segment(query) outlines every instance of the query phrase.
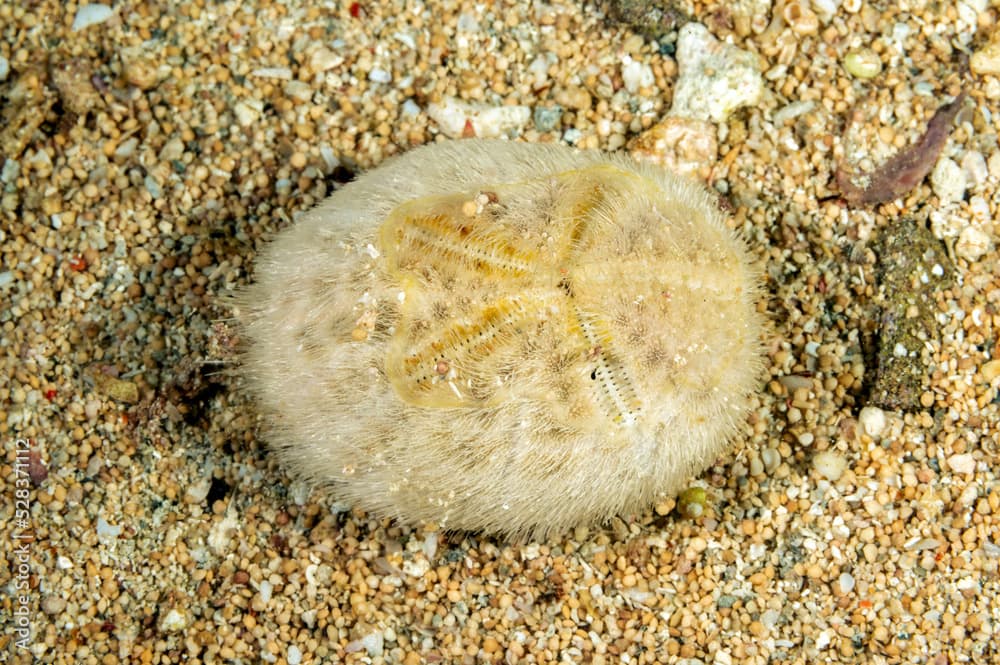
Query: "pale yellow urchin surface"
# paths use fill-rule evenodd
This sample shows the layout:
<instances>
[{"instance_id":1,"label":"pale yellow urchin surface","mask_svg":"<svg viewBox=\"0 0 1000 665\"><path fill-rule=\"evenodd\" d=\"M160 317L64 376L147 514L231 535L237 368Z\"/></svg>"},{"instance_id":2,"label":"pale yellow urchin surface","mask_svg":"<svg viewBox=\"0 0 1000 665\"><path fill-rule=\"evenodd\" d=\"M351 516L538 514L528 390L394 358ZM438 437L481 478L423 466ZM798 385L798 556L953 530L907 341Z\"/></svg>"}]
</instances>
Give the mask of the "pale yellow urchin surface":
<instances>
[{"instance_id":1,"label":"pale yellow urchin surface","mask_svg":"<svg viewBox=\"0 0 1000 665\"><path fill-rule=\"evenodd\" d=\"M237 298L247 346L242 367L267 419L269 445L292 473L329 487L335 496L369 511L408 522L432 520L447 528L536 537L642 509L658 498L673 493L724 450L744 414L759 377L759 317L755 307L758 279L742 241L726 225L713 197L699 185L622 157L555 146L471 140L421 147L391 161L341 189L266 246L256 265L256 282Z\"/></svg>"}]
</instances>

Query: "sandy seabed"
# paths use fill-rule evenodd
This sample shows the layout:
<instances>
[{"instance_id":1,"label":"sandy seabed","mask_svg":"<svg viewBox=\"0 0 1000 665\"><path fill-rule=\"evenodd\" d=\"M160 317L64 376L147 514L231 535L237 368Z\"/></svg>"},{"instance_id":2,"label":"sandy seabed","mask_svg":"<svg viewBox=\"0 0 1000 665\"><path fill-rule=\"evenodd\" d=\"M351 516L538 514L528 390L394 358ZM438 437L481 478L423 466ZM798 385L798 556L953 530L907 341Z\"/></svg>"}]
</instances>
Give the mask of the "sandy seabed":
<instances>
[{"instance_id":1,"label":"sandy seabed","mask_svg":"<svg viewBox=\"0 0 1000 665\"><path fill-rule=\"evenodd\" d=\"M753 103L701 124L683 125L691 142L670 144L667 120L679 74L671 34L656 40L608 18L605 7L571 2L153 2L111 6L0 2L0 430L2 437L0 660L13 663L826 663L988 663L1000 661L1000 461L1000 286L996 224L1000 175L997 10L981 2L783 2L691 3L681 8L715 37L756 56L764 91ZM409 147L473 132L615 150L684 167L716 189L763 266L767 377L733 449L692 482L706 497L694 519L666 500L652 509L544 542L517 543L374 519L289 479L266 453L253 406L230 371L237 341L218 298L252 279L253 256L263 242L354 175ZM837 165L865 172L919 139L936 109L963 91L968 93L930 178L889 203L853 208L837 195ZM476 122L448 124L464 103L479 109Z\"/></svg>"}]
</instances>

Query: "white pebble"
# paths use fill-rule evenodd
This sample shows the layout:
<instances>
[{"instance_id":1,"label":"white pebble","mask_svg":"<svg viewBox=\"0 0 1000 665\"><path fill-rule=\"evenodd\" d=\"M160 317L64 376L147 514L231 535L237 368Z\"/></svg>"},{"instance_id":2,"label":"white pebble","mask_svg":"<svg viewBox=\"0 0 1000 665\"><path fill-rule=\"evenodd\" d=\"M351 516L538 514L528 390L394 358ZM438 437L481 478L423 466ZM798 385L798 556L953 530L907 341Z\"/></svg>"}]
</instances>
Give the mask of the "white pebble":
<instances>
[{"instance_id":1,"label":"white pebble","mask_svg":"<svg viewBox=\"0 0 1000 665\"><path fill-rule=\"evenodd\" d=\"M979 497L979 487L974 483L969 483L962 492L956 502L956 507L960 509L973 507L973 505Z\"/></svg>"},{"instance_id":2,"label":"white pebble","mask_svg":"<svg viewBox=\"0 0 1000 665\"><path fill-rule=\"evenodd\" d=\"M955 251L957 255L970 261L976 261L991 249L992 241L991 236L977 227L969 226L962 230L955 245Z\"/></svg>"},{"instance_id":3,"label":"white pebble","mask_svg":"<svg viewBox=\"0 0 1000 665\"><path fill-rule=\"evenodd\" d=\"M413 36L407 32L397 32L392 35L392 37L410 49L413 50L417 49L417 43Z\"/></svg>"},{"instance_id":4,"label":"white pebble","mask_svg":"<svg viewBox=\"0 0 1000 665\"><path fill-rule=\"evenodd\" d=\"M53 163L46 150L40 150L35 152L28 158L27 163L33 168L40 170L51 168Z\"/></svg>"},{"instance_id":5,"label":"white pebble","mask_svg":"<svg viewBox=\"0 0 1000 665\"><path fill-rule=\"evenodd\" d=\"M361 639L361 644L367 652L369 656L374 657L382 656L384 645L384 640L381 632L378 631L370 633Z\"/></svg>"},{"instance_id":6,"label":"white pebble","mask_svg":"<svg viewBox=\"0 0 1000 665\"><path fill-rule=\"evenodd\" d=\"M850 573L842 573L839 577L838 582L842 593L846 594L851 592L855 586L855 579Z\"/></svg>"},{"instance_id":7,"label":"white pebble","mask_svg":"<svg viewBox=\"0 0 1000 665\"><path fill-rule=\"evenodd\" d=\"M186 501L191 504L200 504L206 499L210 489L212 480L211 476L205 476L190 486L186 489L185 497Z\"/></svg>"},{"instance_id":8,"label":"white pebble","mask_svg":"<svg viewBox=\"0 0 1000 665\"><path fill-rule=\"evenodd\" d=\"M291 69L287 67L274 67L272 68L257 68L250 72L251 76L263 78L273 78L287 80L292 79L293 74Z\"/></svg>"},{"instance_id":9,"label":"white pebble","mask_svg":"<svg viewBox=\"0 0 1000 665\"><path fill-rule=\"evenodd\" d=\"M954 472L962 474L970 474L975 472L976 462L972 454L967 453L951 455L947 461L948 465Z\"/></svg>"},{"instance_id":10,"label":"white pebble","mask_svg":"<svg viewBox=\"0 0 1000 665\"><path fill-rule=\"evenodd\" d=\"M178 632L184 630L188 625L188 617L181 611L175 608L167 613L161 621L160 626L161 630L165 632Z\"/></svg>"},{"instance_id":11,"label":"white pebble","mask_svg":"<svg viewBox=\"0 0 1000 665\"><path fill-rule=\"evenodd\" d=\"M989 174L989 170L984 156L979 151L971 150L963 156L961 164L968 183L974 187L980 185L985 181Z\"/></svg>"},{"instance_id":12,"label":"white pebble","mask_svg":"<svg viewBox=\"0 0 1000 665\"><path fill-rule=\"evenodd\" d=\"M459 32L472 33L476 33L480 31L480 27L479 23L476 19L475 15L464 11L463 13L459 15L456 27Z\"/></svg>"},{"instance_id":13,"label":"white pebble","mask_svg":"<svg viewBox=\"0 0 1000 665\"><path fill-rule=\"evenodd\" d=\"M144 179L144 186L149 193L154 199L160 199L163 195L163 190L152 175L147 175Z\"/></svg>"},{"instance_id":14,"label":"white pebble","mask_svg":"<svg viewBox=\"0 0 1000 665\"><path fill-rule=\"evenodd\" d=\"M294 644L289 646L286 655L286 660L289 665L300 665L302 658L302 651Z\"/></svg>"},{"instance_id":15,"label":"white pebble","mask_svg":"<svg viewBox=\"0 0 1000 665\"><path fill-rule=\"evenodd\" d=\"M761 451L761 459L767 471L773 471L780 465L781 459L780 455L774 448L766 448Z\"/></svg>"},{"instance_id":16,"label":"white pebble","mask_svg":"<svg viewBox=\"0 0 1000 665\"><path fill-rule=\"evenodd\" d=\"M256 108L252 102L244 101L238 101L233 108L238 122L242 127L247 127L256 122L260 114L260 110Z\"/></svg>"},{"instance_id":17,"label":"white pebble","mask_svg":"<svg viewBox=\"0 0 1000 665\"><path fill-rule=\"evenodd\" d=\"M995 179L1000 179L1000 150L991 153L987 160L987 165L990 176Z\"/></svg>"},{"instance_id":18,"label":"white pebble","mask_svg":"<svg viewBox=\"0 0 1000 665\"><path fill-rule=\"evenodd\" d=\"M813 461L815 469L824 477L833 482L835 482L840 479L847 467L847 461L844 457L833 451L825 451L816 455Z\"/></svg>"},{"instance_id":19,"label":"white pebble","mask_svg":"<svg viewBox=\"0 0 1000 665\"><path fill-rule=\"evenodd\" d=\"M908 551L921 551L933 549L937 549L941 543L937 539L916 537L904 543L904 549Z\"/></svg>"},{"instance_id":20,"label":"white pebble","mask_svg":"<svg viewBox=\"0 0 1000 665\"><path fill-rule=\"evenodd\" d=\"M641 88L646 87L651 87L655 81L653 71L649 65L632 59L626 55L623 63L622 70L622 78L627 91L634 94Z\"/></svg>"},{"instance_id":21,"label":"white pebble","mask_svg":"<svg viewBox=\"0 0 1000 665\"><path fill-rule=\"evenodd\" d=\"M379 68L373 68L368 75L368 80L377 83L382 83L384 84L391 83L392 79L391 73Z\"/></svg>"},{"instance_id":22,"label":"white pebble","mask_svg":"<svg viewBox=\"0 0 1000 665\"><path fill-rule=\"evenodd\" d=\"M273 589L273 585L267 580L263 580L260 584L259 590L261 602L267 604L270 600L272 596Z\"/></svg>"},{"instance_id":23,"label":"white pebble","mask_svg":"<svg viewBox=\"0 0 1000 665\"><path fill-rule=\"evenodd\" d=\"M931 174L931 183L933 191L939 198L942 204L946 204L961 201L964 195L967 184L965 172L959 165L949 158L942 157L937 162Z\"/></svg>"},{"instance_id":24,"label":"white pebble","mask_svg":"<svg viewBox=\"0 0 1000 665\"><path fill-rule=\"evenodd\" d=\"M96 525L96 531L99 542L106 545L113 543L122 531L122 527L109 524L103 517L98 517Z\"/></svg>"},{"instance_id":25,"label":"white pebble","mask_svg":"<svg viewBox=\"0 0 1000 665\"><path fill-rule=\"evenodd\" d=\"M184 143L180 137L175 137L167 142L160 151L158 158L161 161L167 162L177 160L183 156L185 149Z\"/></svg>"},{"instance_id":26,"label":"white pebble","mask_svg":"<svg viewBox=\"0 0 1000 665\"><path fill-rule=\"evenodd\" d=\"M133 155L138 144L138 139L135 137L130 137L119 144L114 153L115 157L120 158L127 158Z\"/></svg>"},{"instance_id":27,"label":"white pebble","mask_svg":"<svg viewBox=\"0 0 1000 665\"><path fill-rule=\"evenodd\" d=\"M965 577L957 582L956 587L959 591L968 592L972 594L976 594L980 592L982 587L979 581L974 577Z\"/></svg>"},{"instance_id":28,"label":"white pebble","mask_svg":"<svg viewBox=\"0 0 1000 665\"><path fill-rule=\"evenodd\" d=\"M102 23L112 16L113 11L110 6L102 4L89 4L79 8L74 18L71 31L78 32L90 26Z\"/></svg>"},{"instance_id":29,"label":"white pebble","mask_svg":"<svg viewBox=\"0 0 1000 665\"><path fill-rule=\"evenodd\" d=\"M331 50L325 47L317 50L310 56L309 63L313 72L323 72L336 67L343 63L344 58Z\"/></svg>"},{"instance_id":30,"label":"white pebble","mask_svg":"<svg viewBox=\"0 0 1000 665\"><path fill-rule=\"evenodd\" d=\"M812 6L822 24L826 24L835 16L840 4L840 0L812 0ZM770 6L769 1L767 6Z\"/></svg>"},{"instance_id":31,"label":"white pebble","mask_svg":"<svg viewBox=\"0 0 1000 665\"><path fill-rule=\"evenodd\" d=\"M419 558L411 560L407 560L403 562L402 567L403 572L407 575L416 578L421 578L427 573L431 566L426 558Z\"/></svg>"},{"instance_id":32,"label":"white pebble","mask_svg":"<svg viewBox=\"0 0 1000 665\"><path fill-rule=\"evenodd\" d=\"M411 99L406 99L402 105L401 115L405 118L412 118L418 116L420 113L420 108L418 104Z\"/></svg>"},{"instance_id":33,"label":"white pebble","mask_svg":"<svg viewBox=\"0 0 1000 665\"><path fill-rule=\"evenodd\" d=\"M426 535L423 545L423 551L426 557L429 561L434 559L438 548L438 535L435 531Z\"/></svg>"},{"instance_id":34,"label":"white pebble","mask_svg":"<svg viewBox=\"0 0 1000 665\"><path fill-rule=\"evenodd\" d=\"M554 53L548 52L538 54L528 67L528 71L533 77L532 87L537 90L546 86L548 81L548 71L551 66L557 62L557 57Z\"/></svg>"},{"instance_id":35,"label":"white pebble","mask_svg":"<svg viewBox=\"0 0 1000 665\"><path fill-rule=\"evenodd\" d=\"M868 406L861 409L858 417L858 421L862 432L874 439L879 438L885 429L887 424L887 418L885 412L879 407Z\"/></svg>"},{"instance_id":36,"label":"white pebble","mask_svg":"<svg viewBox=\"0 0 1000 665\"><path fill-rule=\"evenodd\" d=\"M307 102L311 100L313 92L312 87L306 82L299 80L293 80L287 82L284 87L284 91L286 95L300 102Z\"/></svg>"},{"instance_id":37,"label":"white pebble","mask_svg":"<svg viewBox=\"0 0 1000 665\"><path fill-rule=\"evenodd\" d=\"M10 69L9 65L9 61L5 56L0 55L0 82L5 81L9 73Z\"/></svg>"},{"instance_id":38,"label":"white pebble","mask_svg":"<svg viewBox=\"0 0 1000 665\"><path fill-rule=\"evenodd\" d=\"M789 121L797 118L812 111L817 104L811 100L798 100L790 103L775 111L772 117L772 124L776 127L780 127L784 125Z\"/></svg>"},{"instance_id":39,"label":"white pebble","mask_svg":"<svg viewBox=\"0 0 1000 665\"><path fill-rule=\"evenodd\" d=\"M0 273L0 288L7 286L13 282L14 276L12 271L4 271Z\"/></svg>"},{"instance_id":40,"label":"white pebble","mask_svg":"<svg viewBox=\"0 0 1000 665\"><path fill-rule=\"evenodd\" d=\"M0 170L0 182L7 183L12 183L18 176L20 172L20 163L16 160L8 157Z\"/></svg>"},{"instance_id":41,"label":"white pebble","mask_svg":"<svg viewBox=\"0 0 1000 665\"><path fill-rule=\"evenodd\" d=\"M207 537L207 543L217 555L228 551L233 536L239 528L239 523L234 514L227 514L223 519L218 522L211 528Z\"/></svg>"},{"instance_id":42,"label":"white pebble","mask_svg":"<svg viewBox=\"0 0 1000 665\"><path fill-rule=\"evenodd\" d=\"M324 144L319 147L320 153L328 172L332 172L336 167L340 165L340 162L331 146Z\"/></svg>"},{"instance_id":43,"label":"white pebble","mask_svg":"<svg viewBox=\"0 0 1000 665\"><path fill-rule=\"evenodd\" d=\"M761 623L768 629L773 629L777 624L781 617L781 614L778 610L770 609L761 614L760 619Z\"/></svg>"},{"instance_id":44,"label":"white pebble","mask_svg":"<svg viewBox=\"0 0 1000 665\"><path fill-rule=\"evenodd\" d=\"M972 219L976 223L980 225L988 225L992 223L992 219L989 204L983 196L979 195L971 196L968 204Z\"/></svg>"},{"instance_id":45,"label":"white pebble","mask_svg":"<svg viewBox=\"0 0 1000 665\"><path fill-rule=\"evenodd\" d=\"M100 454L96 454L91 457L85 470L84 477L91 478L97 475L104 466L104 461Z\"/></svg>"},{"instance_id":46,"label":"white pebble","mask_svg":"<svg viewBox=\"0 0 1000 665\"><path fill-rule=\"evenodd\" d=\"M1000 74L1000 41L994 41L986 44L973 53L969 60L969 68L974 74L981 75L996 75Z\"/></svg>"}]
</instances>

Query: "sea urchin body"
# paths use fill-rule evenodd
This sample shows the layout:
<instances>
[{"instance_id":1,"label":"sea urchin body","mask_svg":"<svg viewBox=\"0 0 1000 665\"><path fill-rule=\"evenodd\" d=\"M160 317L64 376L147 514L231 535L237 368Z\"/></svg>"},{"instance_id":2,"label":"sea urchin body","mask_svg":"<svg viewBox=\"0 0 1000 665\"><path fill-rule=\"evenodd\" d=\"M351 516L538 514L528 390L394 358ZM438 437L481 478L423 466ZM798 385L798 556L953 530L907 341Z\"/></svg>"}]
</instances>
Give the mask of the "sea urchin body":
<instances>
[{"instance_id":1,"label":"sea urchin body","mask_svg":"<svg viewBox=\"0 0 1000 665\"><path fill-rule=\"evenodd\" d=\"M270 446L293 473L329 487L337 497L370 511L409 522L428 519L447 527L535 537L640 509L678 488L722 452L742 418L758 378L760 318L756 310L757 278L743 243L728 229L712 197L698 185L625 158L552 146L470 140L418 148L345 186L266 247L256 265L256 282L237 298L247 346L242 369L267 418Z\"/></svg>"}]
</instances>

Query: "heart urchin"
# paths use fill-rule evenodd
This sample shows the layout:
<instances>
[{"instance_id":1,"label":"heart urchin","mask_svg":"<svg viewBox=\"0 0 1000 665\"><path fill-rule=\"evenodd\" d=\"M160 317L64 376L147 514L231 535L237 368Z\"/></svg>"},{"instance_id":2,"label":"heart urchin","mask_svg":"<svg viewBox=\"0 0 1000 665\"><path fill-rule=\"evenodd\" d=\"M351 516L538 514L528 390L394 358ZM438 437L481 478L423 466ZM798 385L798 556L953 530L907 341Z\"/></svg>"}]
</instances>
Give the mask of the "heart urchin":
<instances>
[{"instance_id":1,"label":"heart urchin","mask_svg":"<svg viewBox=\"0 0 1000 665\"><path fill-rule=\"evenodd\" d=\"M701 187L653 167L637 165L621 157L552 146L471 140L418 148L345 186L266 247L256 265L256 282L238 298L247 345L243 370L267 418L269 443L291 472L330 487L337 497L372 512L406 521L432 520L448 528L537 536L641 509L678 488L722 452L744 414L759 371L757 277L742 242L726 226L713 198Z\"/></svg>"}]
</instances>

